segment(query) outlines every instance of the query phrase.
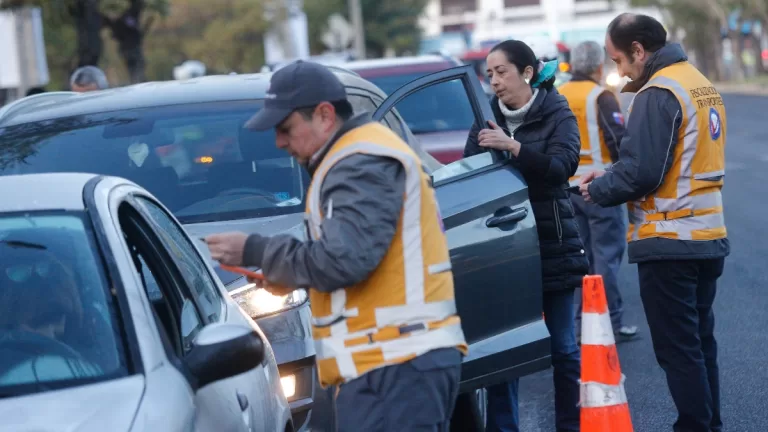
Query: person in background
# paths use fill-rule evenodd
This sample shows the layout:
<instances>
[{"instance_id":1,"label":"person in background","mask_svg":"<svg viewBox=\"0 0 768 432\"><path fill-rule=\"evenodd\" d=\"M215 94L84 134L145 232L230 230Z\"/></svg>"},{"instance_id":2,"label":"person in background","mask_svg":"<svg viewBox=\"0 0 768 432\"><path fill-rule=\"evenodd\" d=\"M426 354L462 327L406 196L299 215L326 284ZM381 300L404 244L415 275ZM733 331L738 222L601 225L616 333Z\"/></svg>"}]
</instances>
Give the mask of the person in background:
<instances>
[{"instance_id":1,"label":"person in background","mask_svg":"<svg viewBox=\"0 0 768 432\"><path fill-rule=\"evenodd\" d=\"M577 185L582 174L605 168L618 160L618 146L624 134L624 120L618 100L614 94L600 85L605 57L604 48L593 40L579 43L572 51L572 79L557 89L567 100L579 123L581 142L580 163L575 175L570 180L571 185ZM580 234L586 247L587 256L590 262L590 274L602 276L613 329L619 343L637 335L637 326L626 326L623 321L623 302L619 287L618 276L626 246L626 226L623 206L605 207L586 203L581 195L572 194L571 199L576 213ZM576 328L580 336L581 310L581 301L577 299Z\"/></svg>"},{"instance_id":2,"label":"person in background","mask_svg":"<svg viewBox=\"0 0 768 432\"><path fill-rule=\"evenodd\" d=\"M80 93L102 90L109 88L109 83L103 71L95 66L83 66L74 71L70 78L70 86L72 91Z\"/></svg>"},{"instance_id":3,"label":"person in background","mask_svg":"<svg viewBox=\"0 0 768 432\"><path fill-rule=\"evenodd\" d=\"M722 190L725 171L726 113L722 98L711 82L692 65L680 45L666 42L667 34L661 23L649 16L625 13L615 18L608 27L605 44L608 56L614 60L620 74L633 80L621 91L636 93L629 111L626 133L619 148L619 161L606 170L592 171L581 178L580 188L585 199L606 208L628 202L629 222L628 261L638 264L640 292L657 360L666 375L670 393L678 411L678 417L673 427L675 431L700 432L721 431L719 371L713 306L719 278L731 249L724 219Z\"/></svg>"},{"instance_id":4,"label":"person in background","mask_svg":"<svg viewBox=\"0 0 768 432\"><path fill-rule=\"evenodd\" d=\"M260 267L268 282L263 288L275 295L286 295L298 288L309 288L319 380L323 387L340 386L336 398L338 431L342 432L371 431L393 432L423 430L447 432L459 389L462 355L468 351L456 306L448 246L430 177L423 171L421 160L397 134L364 114L353 117L344 85L326 66L298 60L274 72L263 108L245 126L255 130L275 129L277 147L286 150L307 168L312 178L307 194L307 241L303 241L290 234L270 236L224 233L204 238L213 258L224 264Z\"/></svg>"},{"instance_id":5,"label":"person in background","mask_svg":"<svg viewBox=\"0 0 768 432\"><path fill-rule=\"evenodd\" d=\"M580 143L578 124L565 99L553 86L558 61L544 64L538 61L532 49L522 41L509 40L496 45L487 56L487 73L495 95L490 101L495 120L486 125L474 125L466 142L464 158L493 149L506 152L512 165L521 172L529 187L529 195L537 226L542 264L544 320L550 333L555 395L556 426L558 431L578 431L580 420L579 401L580 355L574 328L574 291L581 286L583 277L588 271L589 265L579 233L574 211L567 192L568 180L578 168ZM488 411L487 428L489 432L519 430L518 397L518 380L488 387Z\"/></svg>"}]
</instances>

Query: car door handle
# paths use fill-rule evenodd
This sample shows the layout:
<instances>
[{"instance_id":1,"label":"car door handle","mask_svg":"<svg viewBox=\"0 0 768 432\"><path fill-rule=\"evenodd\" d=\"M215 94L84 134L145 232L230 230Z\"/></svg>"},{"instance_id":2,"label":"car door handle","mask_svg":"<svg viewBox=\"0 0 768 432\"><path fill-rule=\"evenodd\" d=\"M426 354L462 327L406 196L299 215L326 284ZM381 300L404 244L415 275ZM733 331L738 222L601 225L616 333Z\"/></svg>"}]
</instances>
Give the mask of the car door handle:
<instances>
[{"instance_id":1,"label":"car door handle","mask_svg":"<svg viewBox=\"0 0 768 432\"><path fill-rule=\"evenodd\" d=\"M492 227L496 227L502 224L514 222L518 222L526 218L528 211L525 207L515 209L511 209L510 213L492 217L486 220L486 226L490 228ZM508 207L505 209L509 209Z\"/></svg>"}]
</instances>

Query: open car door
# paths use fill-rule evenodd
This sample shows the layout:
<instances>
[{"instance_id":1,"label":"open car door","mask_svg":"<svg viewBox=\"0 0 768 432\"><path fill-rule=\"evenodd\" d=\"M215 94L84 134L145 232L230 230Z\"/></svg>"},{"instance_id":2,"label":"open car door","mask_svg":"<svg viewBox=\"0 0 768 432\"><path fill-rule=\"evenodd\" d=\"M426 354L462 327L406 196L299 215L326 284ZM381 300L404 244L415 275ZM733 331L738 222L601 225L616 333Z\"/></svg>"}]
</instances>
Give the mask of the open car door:
<instances>
[{"instance_id":1,"label":"open car door","mask_svg":"<svg viewBox=\"0 0 768 432\"><path fill-rule=\"evenodd\" d=\"M454 277L458 310L465 335L470 346L468 356L464 358L461 392L466 392L532 373L549 367L551 363L549 334L543 321L541 264L536 225L528 195L527 186L521 175L501 152L493 151L460 160L431 172L449 244ZM471 126L476 123L485 125L493 118L488 99L471 67L466 65L421 77L398 89L383 102L372 116L377 121L408 98L425 98L414 103L424 108L413 114L422 118L411 120L403 108L398 110L411 130L417 128L411 124L453 125L447 133L462 133L465 140ZM438 91L448 91L461 95L458 86L462 87L465 100L456 100L456 106L442 106L430 113L429 108L434 101L428 99ZM466 119L437 118L464 112Z\"/></svg>"}]
</instances>

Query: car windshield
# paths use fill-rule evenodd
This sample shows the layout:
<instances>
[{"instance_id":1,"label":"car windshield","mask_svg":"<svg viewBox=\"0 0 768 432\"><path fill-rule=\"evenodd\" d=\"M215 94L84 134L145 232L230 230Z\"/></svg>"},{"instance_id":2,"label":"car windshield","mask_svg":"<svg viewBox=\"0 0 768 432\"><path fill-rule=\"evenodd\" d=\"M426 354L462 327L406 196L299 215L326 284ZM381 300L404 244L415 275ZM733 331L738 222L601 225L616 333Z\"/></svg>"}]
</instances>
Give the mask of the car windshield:
<instances>
[{"instance_id":1,"label":"car windshield","mask_svg":"<svg viewBox=\"0 0 768 432\"><path fill-rule=\"evenodd\" d=\"M110 293L101 262L95 249L93 237L83 214L59 212L0 216L0 340L0 398L78 385L126 375L128 371L114 297Z\"/></svg>"},{"instance_id":2,"label":"car windshield","mask_svg":"<svg viewBox=\"0 0 768 432\"><path fill-rule=\"evenodd\" d=\"M472 125L472 121L467 119L474 119L474 114L471 107L467 102L466 92L460 79L428 87L419 91L397 103L397 109L411 130L415 134L468 130ZM370 77L366 78L380 88L387 94L391 94L404 85L420 77L437 71L432 72L399 74Z\"/></svg>"},{"instance_id":3,"label":"car windshield","mask_svg":"<svg viewBox=\"0 0 768 432\"><path fill-rule=\"evenodd\" d=\"M182 223L194 223L273 216L301 211L308 182L306 171L286 152L276 148L274 132L254 132L243 128L244 123L263 106L261 101L232 101L155 107L75 116L0 128L0 175L58 172L86 172L123 177L133 181L151 192L169 208Z\"/></svg>"}]
</instances>

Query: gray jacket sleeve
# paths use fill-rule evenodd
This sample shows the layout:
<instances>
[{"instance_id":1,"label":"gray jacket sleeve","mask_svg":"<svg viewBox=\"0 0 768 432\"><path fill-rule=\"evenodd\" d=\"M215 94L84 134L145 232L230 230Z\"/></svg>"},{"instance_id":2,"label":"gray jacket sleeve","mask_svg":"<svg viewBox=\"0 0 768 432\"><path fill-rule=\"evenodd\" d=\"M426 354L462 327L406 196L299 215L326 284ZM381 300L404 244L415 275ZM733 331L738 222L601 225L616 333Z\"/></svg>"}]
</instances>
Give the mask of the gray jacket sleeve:
<instances>
[{"instance_id":1,"label":"gray jacket sleeve","mask_svg":"<svg viewBox=\"0 0 768 432\"><path fill-rule=\"evenodd\" d=\"M598 112L598 123L603 135L612 160L614 163L618 161L618 148L625 132L625 128L621 109L618 101L615 95L609 91L605 91L597 98Z\"/></svg>"},{"instance_id":2,"label":"gray jacket sleeve","mask_svg":"<svg viewBox=\"0 0 768 432\"><path fill-rule=\"evenodd\" d=\"M248 238L244 255L244 265L261 267L268 280L284 286L305 288L311 287L323 292L329 292L358 283L366 279L377 267L391 245L400 216L405 190L405 170L400 162L392 158L366 155L351 155L338 162L326 175L321 191L322 208L327 212L328 206L332 205L332 216L322 221L322 237L316 241L302 241L290 235L279 235L272 237L253 235Z\"/></svg>"},{"instance_id":3,"label":"gray jacket sleeve","mask_svg":"<svg viewBox=\"0 0 768 432\"><path fill-rule=\"evenodd\" d=\"M601 177L594 180L589 187L589 192L594 202L604 207L614 206L643 197L657 189L661 184L666 173L672 165L675 148L677 144L678 131L682 121L682 110L676 98L669 90L652 87L638 94L634 99L631 116L619 149L619 160Z\"/></svg>"}]
</instances>

